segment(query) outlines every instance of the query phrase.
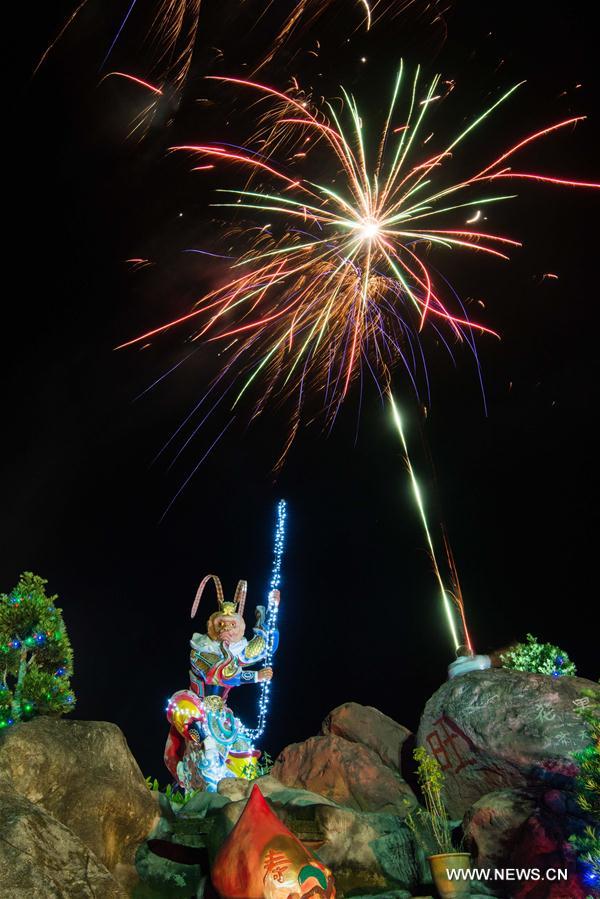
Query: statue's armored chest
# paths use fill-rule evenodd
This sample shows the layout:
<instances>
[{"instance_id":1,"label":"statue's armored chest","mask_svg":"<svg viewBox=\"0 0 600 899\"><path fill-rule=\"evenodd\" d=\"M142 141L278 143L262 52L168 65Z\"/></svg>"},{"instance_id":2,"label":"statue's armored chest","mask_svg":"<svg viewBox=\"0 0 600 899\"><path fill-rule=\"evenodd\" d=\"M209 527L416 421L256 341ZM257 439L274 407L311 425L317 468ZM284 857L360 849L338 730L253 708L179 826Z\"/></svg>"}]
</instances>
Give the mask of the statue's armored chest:
<instances>
[{"instance_id":1,"label":"statue's armored chest","mask_svg":"<svg viewBox=\"0 0 600 899\"><path fill-rule=\"evenodd\" d=\"M223 658L220 654L204 650L202 651L192 648L190 655L190 660L192 668L204 673L214 667Z\"/></svg>"}]
</instances>

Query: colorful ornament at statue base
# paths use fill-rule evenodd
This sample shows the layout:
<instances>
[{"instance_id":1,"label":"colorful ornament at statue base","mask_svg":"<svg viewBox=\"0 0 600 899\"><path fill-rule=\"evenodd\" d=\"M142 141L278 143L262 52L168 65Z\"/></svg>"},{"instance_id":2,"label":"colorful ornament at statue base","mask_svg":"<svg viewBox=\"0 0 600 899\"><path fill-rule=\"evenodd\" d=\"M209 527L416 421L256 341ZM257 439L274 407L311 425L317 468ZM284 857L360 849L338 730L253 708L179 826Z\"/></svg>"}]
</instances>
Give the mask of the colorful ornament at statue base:
<instances>
[{"instance_id":1,"label":"colorful ornament at statue base","mask_svg":"<svg viewBox=\"0 0 600 899\"><path fill-rule=\"evenodd\" d=\"M239 581L233 602L225 601L220 581L215 575L207 575L198 589L192 609L193 619L206 583L212 578L216 586L219 609L209 617L206 634L194 634L191 641L190 664L190 688L175 693L168 702L167 718L171 726L165 749L165 763L176 782L187 792L198 789L216 791L218 783L226 777L251 777L261 753L253 747L245 736L243 726L227 704L230 690L244 683L260 683L272 679L272 668L250 670L250 666L257 664L267 655L268 645L264 606L257 606L253 639L248 641L244 636L245 624L243 617L247 586L245 581ZM272 591L269 602L276 608L279 602L279 591ZM276 633L272 652L278 646Z\"/></svg>"}]
</instances>

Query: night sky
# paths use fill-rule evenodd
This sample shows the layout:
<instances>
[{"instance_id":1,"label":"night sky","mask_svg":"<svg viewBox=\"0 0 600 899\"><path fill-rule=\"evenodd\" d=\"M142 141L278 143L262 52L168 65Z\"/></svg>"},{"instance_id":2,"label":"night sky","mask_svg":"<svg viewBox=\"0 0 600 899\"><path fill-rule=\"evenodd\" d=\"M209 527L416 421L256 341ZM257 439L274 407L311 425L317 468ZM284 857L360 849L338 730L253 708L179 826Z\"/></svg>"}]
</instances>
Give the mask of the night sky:
<instances>
[{"instance_id":1,"label":"night sky","mask_svg":"<svg viewBox=\"0 0 600 899\"><path fill-rule=\"evenodd\" d=\"M277 481L271 473L287 431L287 411L273 405L249 428L241 415L163 519L164 509L221 428L218 413L168 471L172 454L151 462L220 365L213 350L201 351L137 401L143 390L189 353L188 330L179 330L145 350L112 351L123 340L186 310L215 277L210 264L179 251L203 244L223 227L209 208L212 190L231 175L191 176L189 161L166 152L173 143L246 137L253 122L248 98L204 82L205 73L238 74L267 46L272 27L267 19L250 35L251 3L236 26L234 1L207 0L192 74L172 125L154 128L143 143L126 140L128 123L139 108L139 94L123 83L99 82L99 65L118 21L120 4L90 0L90 7L32 82L29 73L70 9L70 2L48 3L34 13L22 3L14 33L20 60L4 90L13 94L4 185L16 187L17 201L5 214L0 543L0 589L9 591L23 569L43 575L59 598L74 649L77 718L114 721L121 727L144 773L168 780L161 758L166 735L165 700L188 683L189 608L202 575L215 571L231 593L239 577L249 580L249 609L264 598L269 575L275 502L282 495L289 501L289 522L271 722L263 745L273 753L316 732L327 711L347 700L372 704L414 730L424 703L445 677L452 650L396 436L374 388L355 389L330 436L316 423L301 432ZM393 384L409 423L410 446L433 522L444 521L453 546L476 648L491 652L531 632L566 649L585 677L598 679L597 594L597 453L598 403L597 302L597 193L519 184L520 200L493 214L492 226L525 242L510 263L457 254L436 257L453 284L503 338L478 338L489 412L485 414L473 358L459 348L455 364L425 336L432 395L425 420L405 375L398 369ZM596 36L585 4L558 11L537 0L491 4L457 1L445 17L447 33L414 16L363 34L341 0L330 16L299 39L262 77L283 88L293 73L318 94L335 95L341 82L352 90L375 123L384 112L399 56L457 82L434 125L449 135L496 93L525 78L529 82L470 143L463 160L488 162L523 134L576 113L591 116L575 130L547 138L523 155L523 169L598 181L599 89ZM252 726L257 693L245 686L233 703ZM135 41L124 40L113 66L135 70ZM125 258L148 257L156 264L134 274ZM212 612L214 599L207 593L203 612ZM308 55L318 37L321 57Z\"/></svg>"}]
</instances>

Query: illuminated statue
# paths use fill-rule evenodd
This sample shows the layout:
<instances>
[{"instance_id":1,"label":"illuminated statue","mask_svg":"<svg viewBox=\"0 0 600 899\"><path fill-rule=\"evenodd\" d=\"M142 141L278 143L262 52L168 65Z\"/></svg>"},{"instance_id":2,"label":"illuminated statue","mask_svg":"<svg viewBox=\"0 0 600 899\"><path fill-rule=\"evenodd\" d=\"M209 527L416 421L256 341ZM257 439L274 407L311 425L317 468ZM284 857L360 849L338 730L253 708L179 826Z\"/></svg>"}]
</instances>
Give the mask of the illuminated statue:
<instances>
[{"instance_id":1,"label":"illuminated statue","mask_svg":"<svg viewBox=\"0 0 600 899\"><path fill-rule=\"evenodd\" d=\"M220 579L214 575L207 575L200 584L193 604L191 618L195 616L205 586L211 578L215 583L219 608L208 619L206 634L194 633L190 642L190 688L173 694L167 706L167 717L171 726L165 749L165 762L173 777L184 790L202 789L215 792L220 780L226 777L246 776L255 767L260 752L252 747L244 734L244 728L228 706L228 698L232 688L248 683L253 684L270 681L272 677L272 667L251 668L273 654L278 645L278 632L265 623L266 612L263 606L257 606L254 636L248 641L244 635L246 626L243 616L247 587L246 581L239 581L233 601L225 601ZM280 591L273 590L269 597L269 609L277 610Z\"/></svg>"}]
</instances>

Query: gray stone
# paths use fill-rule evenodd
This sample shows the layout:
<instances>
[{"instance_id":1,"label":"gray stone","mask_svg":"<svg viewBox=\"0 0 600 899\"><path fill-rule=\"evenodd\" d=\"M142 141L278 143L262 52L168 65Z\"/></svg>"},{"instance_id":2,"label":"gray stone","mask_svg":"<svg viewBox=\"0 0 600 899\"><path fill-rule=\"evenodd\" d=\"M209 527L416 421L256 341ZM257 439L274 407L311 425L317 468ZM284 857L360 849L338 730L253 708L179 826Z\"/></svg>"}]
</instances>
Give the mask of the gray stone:
<instances>
[{"instance_id":1,"label":"gray stone","mask_svg":"<svg viewBox=\"0 0 600 899\"><path fill-rule=\"evenodd\" d=\"M321 731L322 735L333 734L355 743L360 743L375 751L384 764L399 772L401 768L401 752L403 744L411 734L409 730L372 706L364 706L354 702L348 702L331 711L322 724Z\"/></svg>"},{"instance_id":2,"label":"gray stone","mask_svg":"<svg viewBox=\"0 0 600 899\"><path fill-rule=\"evenodd\" d=\"M504 669L492 669L467 674L446 682L426 704L417 736L418 745L425 747L440 762L445 778L443 797L451 817L461 818L469 807L487 794L505 789L533 790L559 788L570 783L577 769L574 755L590 741L576 703L590 689L600 694L599 685L581 678L538 675Z\"/></svg>"},{"instance_id":3,"label":"gray stone","mask_svg":"<svg viewBox=\"0 0 600 899\"><path fill-rule=\"evenodd\" d=\"M147 843L143 843L139 848L136 855L136 867L145 888L151 888L159 897L169 897L187 899L196 892L203 878L203 873L200 865L190 864L182 864L160 856L151 851ZM136 899L140 898L145 894L139 888L135 893Z\"/></svg>"},{"instance_id":4,"label":"gray stone","mask_svg":"<svg viewBox=\"0 0 600 899\"><path fill-rule=\"evenodd\" d=\"M177 818L190 818L188 817L203 818L213 813L231 801L229 797L221 794L204 791L200 791L190 798L177 813Z\"/></svg>"},{"instance_id":5,"label":"gray stone","mask_svg":"<svg viewBox=\"0 0 600 899\"><path fill-rule=\"evenodd\" d=\"M316 817L323 834L324 842L316 854L334 873L337 888L345 895L366 893L393 888L408 888L419 880L415 850L409 829L398 816L372 813L361 813L348 809L319 806Z\"/></svg>"},{"instance_id":6,"label":"gray stone","mask_svg":"<svg viewBox=\"0 0 600 899\"><path fill-rule=\"evenodd\" d=\"M225 797L230 801L237 801L248 798L254 785L258 785L262 795L277 805L284 806L307 806L325 804L335 805L336 803L317 793L306 790L288 787L275 777L267 775L251 781L240 779L228 778L221 781L218 787L218 795Z\"/></svg>"},{"instance_id":7,"label":"gray stone","mask_svg":"<svg viewBox=\"0 0 600 899\"><path fill-rule=\"evenodd\" d=\"M126 899L127 894L107 869L81 840L43 808L17 793L4 781L0 786L0 892L3 899Z\"/></svg>"},{"instance_id":8,"label":"gray stone","mask_svg":"<svg viewBox=\"0 0 600 899\"><path fill-rule=\"evenodd\" d=\"M0 772L18 792L31 801L42 806L84 843L106 867L127 884L134 875L133 861L136 848L148 835L158 818L158 804L156 796L149 790L120 730L116 725L103 722L73 721L47 717L38 717L29 722L16 725L4 731L0 739Z\"/></svg>"}]
</instances>

